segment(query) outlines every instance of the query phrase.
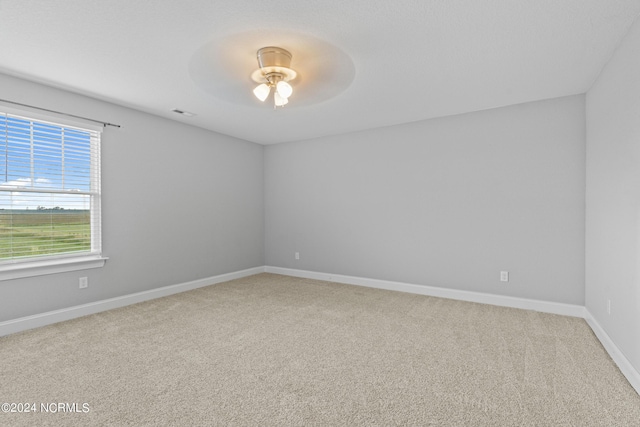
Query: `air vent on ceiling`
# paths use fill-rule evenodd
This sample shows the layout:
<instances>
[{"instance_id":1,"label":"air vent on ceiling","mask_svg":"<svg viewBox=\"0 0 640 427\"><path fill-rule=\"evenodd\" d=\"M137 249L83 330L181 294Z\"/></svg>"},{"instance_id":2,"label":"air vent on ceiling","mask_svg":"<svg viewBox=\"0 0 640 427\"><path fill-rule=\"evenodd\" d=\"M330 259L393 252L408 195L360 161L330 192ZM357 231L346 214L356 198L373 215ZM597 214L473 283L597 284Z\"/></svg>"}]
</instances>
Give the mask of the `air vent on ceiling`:
<instances>
[{"instance_id":1,"label":"air vent on ceiling","mask_svg":"<svg viewBox=\"0 0 640 427\"><path fill-rule=\"evenodd\" d=\"M172 109L171 111L177 114L179 114L188 117L192 117L196 115L196 114L186 111L178 109Z\"/></svg>"}]
</instances>

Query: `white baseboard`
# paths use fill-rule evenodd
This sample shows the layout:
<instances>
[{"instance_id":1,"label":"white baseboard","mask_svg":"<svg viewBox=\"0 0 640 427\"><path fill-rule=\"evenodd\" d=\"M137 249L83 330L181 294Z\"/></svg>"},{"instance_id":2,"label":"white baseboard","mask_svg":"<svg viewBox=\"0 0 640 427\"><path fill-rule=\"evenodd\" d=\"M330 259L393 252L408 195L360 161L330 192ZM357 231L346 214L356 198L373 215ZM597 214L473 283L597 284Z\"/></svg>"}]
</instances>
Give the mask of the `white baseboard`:
<instances>
[{"instance_id":1,"label":"white baseboard","mask_svg":"<svg viewBox=\"0 0 640 427\"><path fill-rule=\"evenodd\" d=\"M397 291L444 298L515 308L532 310L547 313L584 318L586 311L584 306L575 305L544 301L476 292L413 284L342 275L315 272L309 271L266 266L265 272L305 278L362 286Z\"/></svg>"},{"instance_id":2,"label":"white baseboard","mask_svg":"<svg viewBox=\"0 0 640 427\"><path fill-rule=\"evenodd\" d=\"M51 324L113 309L166 296L207 286L264 272L263 266L219 275L197 280L117 297L67 308L0 322L0 336L6 335Z\"/></svg>"},{"instance_id":3,"label":"white baseboard","mask_svg":"<svg viewBox=\"0 0 640 427\"><path fill-rule=\"evenodd\" d=\"M640 395L640 373L634 367L605 331L588 310L585 309L586 312L585 319L605 349L634 389Z\"/></svg>"}]
</instances>

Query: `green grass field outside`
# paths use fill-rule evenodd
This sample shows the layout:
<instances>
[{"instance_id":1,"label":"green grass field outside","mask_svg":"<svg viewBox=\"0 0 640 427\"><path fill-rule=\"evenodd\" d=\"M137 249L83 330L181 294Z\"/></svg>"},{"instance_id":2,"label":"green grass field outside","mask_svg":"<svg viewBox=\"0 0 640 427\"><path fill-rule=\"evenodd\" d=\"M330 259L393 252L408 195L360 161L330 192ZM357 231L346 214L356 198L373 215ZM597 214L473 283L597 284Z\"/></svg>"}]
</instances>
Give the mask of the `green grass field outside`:
<instances>
[{"instance_id":1,"label":"green grass field outside","mask_svg":"<svg viewBox=\"0 0 640 427\"><path fill-rule=\"evenodd\" d=\"M52 210L30 211L8 211L0 210L0 260L4 259L86 251L91 251L91 236L90 217L88 211L58 211Z\"/></svg>"}]
</instances>

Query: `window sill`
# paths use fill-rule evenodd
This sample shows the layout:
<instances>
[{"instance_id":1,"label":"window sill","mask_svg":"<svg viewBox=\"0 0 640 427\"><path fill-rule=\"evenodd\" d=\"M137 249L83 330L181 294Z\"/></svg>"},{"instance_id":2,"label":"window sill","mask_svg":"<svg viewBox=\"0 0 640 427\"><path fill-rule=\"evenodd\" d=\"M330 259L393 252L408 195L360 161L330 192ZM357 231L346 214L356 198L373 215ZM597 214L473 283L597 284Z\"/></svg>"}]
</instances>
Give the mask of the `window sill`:
<instances>
[{"instance_id":1,"label":"window sill","mask_svg":"<svg viewBox=\"0 0 640 427\"><path fill-rule=\"evenodd\" d=\"M100 256L88 256L84 257L80 257L56 259L43 261L39 261L1 265L0 267L0 281L38 276L88 269L99 268L103 267L108 258Z\"/></svg>"}]
</instances>

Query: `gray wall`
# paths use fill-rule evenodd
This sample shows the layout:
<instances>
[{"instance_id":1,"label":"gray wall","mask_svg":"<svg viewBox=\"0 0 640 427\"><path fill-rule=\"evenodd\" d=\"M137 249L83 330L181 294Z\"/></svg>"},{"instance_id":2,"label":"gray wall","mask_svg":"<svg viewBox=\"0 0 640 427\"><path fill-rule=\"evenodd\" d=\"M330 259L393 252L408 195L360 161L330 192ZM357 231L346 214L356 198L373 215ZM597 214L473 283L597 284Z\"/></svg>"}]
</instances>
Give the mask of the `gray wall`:
<instances>
[{"instance_id":1,"label":"gray wall","mask_svg":"<svg viewBox=\"0 0 640 427\"><path fill-rule=\"evenodd\" d=\"M0 282L0 321L6 320L221 274L264 265L263 152L262 146L78 95L7 76L0 75L2 98L120 124L122 129L106 128L103 134L102 152L103 226L103 252L110 258L103 268ZM89 277L89 289L78 290L78 279L81 275Z\"/></svg>"},{"instance_id":2,"label":"gray wall","mask_svg":"<svg viewBox=\"0 0 640 427\"><path fill-rule=\"evenodd\" d=\"M584 305L585 103L581 95L307 141L269 146L265 148L265 240L267 265L420 284ZM509 270L510 283L499 282L499 270ZM293 259L295 251L300 252L300 260Z\"/></svg>"},{"instance_id":3,"label":"gray wall","mask_svg":"<svg viewBox=\"0 0 640 427\"><path fill-rule=\"evenodd\" d=\"M636 22L587 95L587 178L586 241L586 307L638 372L640 372L640 78L640 22ZM606 312L609 299L611 303L611 313Z\"/></svg>"}]
</instances>

